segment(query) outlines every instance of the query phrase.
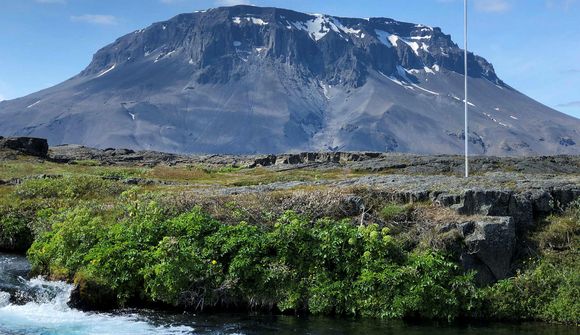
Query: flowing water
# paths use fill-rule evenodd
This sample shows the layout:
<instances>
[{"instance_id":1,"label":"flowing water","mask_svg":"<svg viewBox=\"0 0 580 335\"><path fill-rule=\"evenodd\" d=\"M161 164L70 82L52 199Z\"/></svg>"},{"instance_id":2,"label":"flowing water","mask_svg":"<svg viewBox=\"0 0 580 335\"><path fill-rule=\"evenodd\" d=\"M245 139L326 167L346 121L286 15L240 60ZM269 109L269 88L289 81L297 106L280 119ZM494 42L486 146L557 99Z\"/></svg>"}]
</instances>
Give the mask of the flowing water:
<instances>
[{"instance_id":1,"label":"flowing water","mask_svg":"<svg viewBox=\"0 0 580 335\"><path fill-rule=\"evenodd\" d=\"M465 334L506 334L578 335L580 328L571 326L554 326L543 324L495 324L455 326L411 325L403 322L317 318L302 318L286 316L213 315L173 314L144 310L136 311L118 311L114 313L99 313L85 312L70 308L67 304L73 287L67 283L46 281L40 278L26 279L29 269L29 265L24 257L4 254L0 253L0 335L102 335L193 334L360 334L442 335Z\"/></svg>"}]
</instances>

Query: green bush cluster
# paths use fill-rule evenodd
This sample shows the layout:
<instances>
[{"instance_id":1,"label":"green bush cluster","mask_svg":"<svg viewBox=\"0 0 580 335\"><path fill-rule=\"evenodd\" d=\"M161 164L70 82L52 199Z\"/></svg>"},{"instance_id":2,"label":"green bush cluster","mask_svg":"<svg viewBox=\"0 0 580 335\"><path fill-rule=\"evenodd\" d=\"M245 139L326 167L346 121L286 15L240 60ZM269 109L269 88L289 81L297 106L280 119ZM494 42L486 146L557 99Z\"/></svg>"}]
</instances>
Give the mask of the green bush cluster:
<instances>
[{"instance_id":1,"label":"green bush cluster","mask_svg":"<svg viewBox=\"0 0 580 335\"><path fill-rule=\"evenodd\" d=\"M35 225L36 213L43 205L43 203L27 199L23 200L18 198L8 197L0 197L0 251L25 252L31 245L35 236Z\"/></svg>"},{"instance_id":2,"label":"green bush cluster","mask_svg":"<svg viewBox=\"0 0 580 335\"><path fill-rule=\"evenodd\" d=\"M439 254L428 252L419 253L405 250L386 228L381 229L376 225L358 227L349 222L324 219L312 222L291 212L286 213L270 226L258 226L242 222L235 225L223 224L206 215L198 208L184 214L171 216L153 202L133 202L117 220L104 220L93 207L79 207L60 215L52 230L42 235L29 250L29 258L36 272L57 274L69 278L76 277L100 283L114 290L121 305L135 299L182 306L194 309L238 307L331 315L346 315L391 318L416 317L451 319L467 314L477 306L477 292L470 274L466 275L455 264Z\"/></svg>"},{"instance_id":3,"label":"green bush cluster","mask_svg":"<svg viewBox=\"0 0 580 335\"><path fill-rule=\"evenodd\" d=\"M578 240L578 237L580 233L580 200L577 200L569 205L568 207L562 215L552 215L547 219L547 223L541 231L537 234L536 239L539 245L542 250L558 250L577 249L580 244Z\"/></svg>"},{"instance_id":4,"label":"green bush cluster","mask_svg":"<svg viewBox=\"0 0 580 335\"><path fill-rule=\"evenodd\" d=\"M104 199L112 199L125 190L126 186L116 182L93 176L65 176L63 177L29 179L18 185L9 192L0 196L0 250L17 251L24 252L29 248L35 237L51 228L52 221L49 220L54 213L58 213L77 206L81 203L89 201L104 203Z\"/></svg>"},{"instance_id":5,"label":"green bush cluster","mask_svg":"<svg viewBox=\"0 0 580 335\"><path fill-rule=\"evenodd\" d=\"M512 278L503 280L484 290L484 296L488 304L486 314L490 317L502 320L538 320L567 322L580 324L580 253L576 252L572 255L558 256L564 259L553 259L549 257L540 261L530 270L519 274Z\"/></svg>"},{"instance_id":6,"label":"green bush cluster","mask_svg":"<svg viewBox=\"0 0 580 335\"><path fill-rule=\"evenodd\" d=\"M381 218L387 221L391 221L406 220L408 215L409 216L413 209L413 204L408 204L388 203L381 209L380 214Z\"/></svg>"},{"instance_id":7,"label":"green bush cluster","mask_svg":"<svg viewBox=\"0 0 580 335\"><path fill-rule=\"evenodd\" d=\"M29 226L27 218L19 213L2 208L0 210L0 250L13 251L18 251L22 252L27 250L33 241L33 235Z\"/></svg>"},{"instance_id":8,"label":"green bush cluster","mask_svg":"<svg viewBox=\"0 0 580 335\"><path fill-rule=\"evenodd\" d=\"M15 193L18 197L23 199L40 198L77 199L90 199L110 197L118 195L125 190L126 187L119 183L96 176L63 176L65 177L40 179L30 179L21 184L16 187Z\"/></svg>"}]
</instances>

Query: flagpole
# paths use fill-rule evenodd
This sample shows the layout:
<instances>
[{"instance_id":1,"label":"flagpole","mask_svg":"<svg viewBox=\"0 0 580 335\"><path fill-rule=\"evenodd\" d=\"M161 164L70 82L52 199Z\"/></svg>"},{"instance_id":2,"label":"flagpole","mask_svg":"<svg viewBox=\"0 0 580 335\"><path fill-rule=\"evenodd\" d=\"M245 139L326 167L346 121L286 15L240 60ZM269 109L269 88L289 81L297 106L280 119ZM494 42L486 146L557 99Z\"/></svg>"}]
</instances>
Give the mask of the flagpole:
<instances>
[{"instance_id":1,"label":"flagpole","mask_svg":"<svg viewBox=\"0 0 580 335\"><path fill-rule=\"evenodd\" d=\"M469 144L468 137L468 79L468 64L467 60L468 52L468 36L467 24L468 10L468 5L467 0L464 0L464 92L465 96L464 105L464 138L465 160L465 178L469 178L468 142Z\"/></svg>"}]
</instances>

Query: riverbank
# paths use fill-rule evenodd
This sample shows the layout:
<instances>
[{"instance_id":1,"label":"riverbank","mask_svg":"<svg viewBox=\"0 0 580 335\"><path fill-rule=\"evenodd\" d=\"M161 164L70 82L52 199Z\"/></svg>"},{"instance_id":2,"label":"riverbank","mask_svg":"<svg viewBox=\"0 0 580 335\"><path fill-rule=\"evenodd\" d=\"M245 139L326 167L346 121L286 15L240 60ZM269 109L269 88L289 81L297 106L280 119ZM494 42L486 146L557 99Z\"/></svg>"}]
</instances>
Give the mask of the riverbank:
<instances>
[{"instance_id":1,"label":"riverbank","mask_svg":"<svg viewBox=\"0 0 580 335\"><path fill-rule=\"evenodd\" d=\"M578 284L580 273L578 261L578 236L580 220L580 161L577 157L499 158L478 158L481 171L468 181L453 174L460 166L460 158L356 153L262 156L181 156L156 153L136 153L124 150L99 150L77 147L59 147L37 155L13 149L4 150L0 164L0 249L27 252L35 273L78 284L72 302L86 309L108 309L123 306L155 305L188 310L250 310L299 314L356 316L384 318L539 320L579 323Z\"/></svg>"},{"instance_id":2,"label":"riverbank","mask_svg":"<svg viewBox=\"0 0 580 335\"><path fill-rule=\"evenodd\" d=\"M427 322L348 318L332 317L276 315L252 313L178 313L138 309L125 309L112 311L107 313L85 312L66 306L73 286L63 282L52 282L34 278L27 280L20 279L27 266L25 259L21 256L0 253L0 286L2 290L8 286L12 287L14 294L24 300L17 303L3 300L4 294L0 292L0 334L41 334L68 335L72 334L95 335L134 335L160 334L164 335L235 334L345 334L362 333L371 335L388 333L421 335L434 333L443 335L460 333L469 334L525 334L544 335L550 334L569 335L576 334L576 328L572 326L537 323L492 323L488 322L468 323Z\"/></svg>"}]
</instances>

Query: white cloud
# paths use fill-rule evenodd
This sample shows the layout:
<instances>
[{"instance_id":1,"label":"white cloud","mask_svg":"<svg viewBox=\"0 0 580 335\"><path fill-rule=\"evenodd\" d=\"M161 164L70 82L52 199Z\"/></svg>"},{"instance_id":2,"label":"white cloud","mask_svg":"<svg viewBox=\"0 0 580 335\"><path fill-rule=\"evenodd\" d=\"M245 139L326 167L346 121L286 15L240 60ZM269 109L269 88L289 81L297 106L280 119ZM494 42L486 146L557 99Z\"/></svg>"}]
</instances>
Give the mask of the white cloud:
<instances>
[{"instance_id":1,"label":"white cloud","mask_svg":"<svg viewBox=\"0 0 580 335\"><path fill-rule=\"evenodd\" d=\"M76 22L81 22L100 25L114 25L118 23L118 19L114 16L110 15L90 14L83 14L85 15L73 16L70 17L71 21Z\"/></svg>"},{"instance_id":2,"label":"white cloud","mask_svg":"<svg viewBox=\"0 0 580 335\"><path fill-rule=\"evenodd\" d=\"M6 100L6 99L1 93L0 96L0 102Z\"/></svg>"},{"instance_id":3,"label":"white cloud","mask_svg":"<svg viewBox=\"0 0 580 335\"><path fill-rule=\"evenodd\" d=\"M507 0L475 0L475 8L480 11L484 12L493 13L503 13L509 11L512 7L511 3Z\"/></svg>"},{"instance_id":4,"label":"white cloud","mask_svg":"<svg viewBox=\"0 0 580 335\"><path fill-rule=\"evenodd\" d=\"M43 4L65 4L66 2L66 0L35 0L35 2Z\"/></svg>"}]
</instances>

